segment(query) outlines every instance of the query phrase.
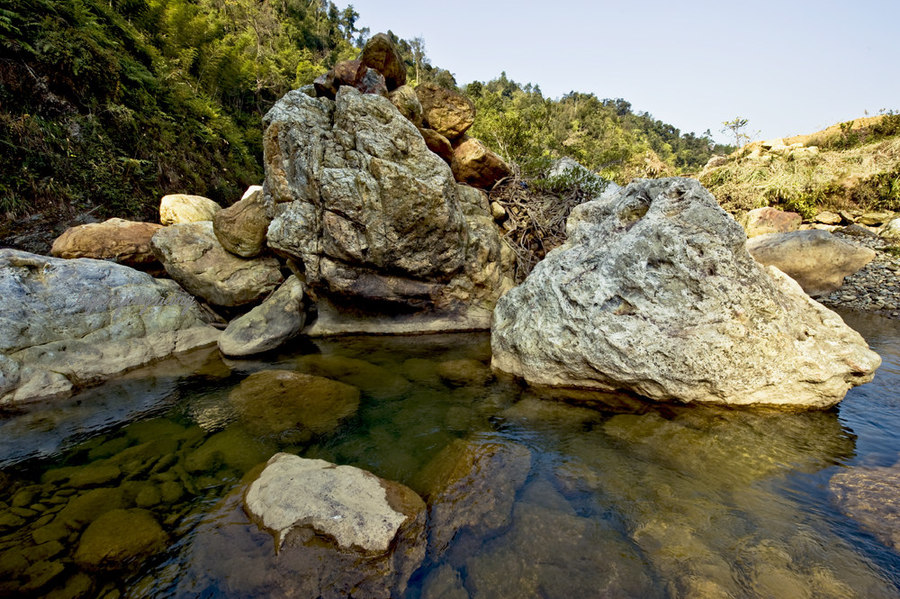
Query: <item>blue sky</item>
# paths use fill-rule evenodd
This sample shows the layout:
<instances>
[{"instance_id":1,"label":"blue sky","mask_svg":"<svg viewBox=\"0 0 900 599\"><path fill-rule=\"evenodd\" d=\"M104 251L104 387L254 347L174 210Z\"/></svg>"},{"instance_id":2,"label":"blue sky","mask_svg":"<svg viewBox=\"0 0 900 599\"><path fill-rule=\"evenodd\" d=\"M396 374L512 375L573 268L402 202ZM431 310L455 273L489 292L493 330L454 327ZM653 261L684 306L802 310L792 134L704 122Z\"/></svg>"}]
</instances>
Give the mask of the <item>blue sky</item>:
<instances>
[{"instance_id":1,"label":"blue sky","mask_svg":"<svg viewBox=\"0 0 900 599\"><path fill-rule=\"evenodd\" d=\"M592 92L602 98L625 98L637 110L646 111L686 132L711 130L717 139L727 140L720 123L739 115L749 119L749 128L758 140L813 132L835 123L850 120L885 109L900 110L900 0L839 2L830 0L682 1L630 0L586 2L558 0L540 2L472 0L402 3L383 0L355 0L351 3L361 15L357 26L369 26L373 33L390 29L401 38L423 37L431 63L453 72L459 84L493 79L503 71L514 81L538 84L546 96L557 97L570 91Z\"/></svg>"}]
</instances>

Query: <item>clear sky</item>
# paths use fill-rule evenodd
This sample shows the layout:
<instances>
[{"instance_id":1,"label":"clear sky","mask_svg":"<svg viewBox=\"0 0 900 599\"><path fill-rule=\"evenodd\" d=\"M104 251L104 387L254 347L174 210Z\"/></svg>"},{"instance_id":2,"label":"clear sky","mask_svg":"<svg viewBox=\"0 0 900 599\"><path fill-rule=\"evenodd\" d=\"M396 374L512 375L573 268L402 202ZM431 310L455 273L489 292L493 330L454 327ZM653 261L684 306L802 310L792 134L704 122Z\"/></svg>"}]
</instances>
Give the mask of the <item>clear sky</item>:
<instances>
[{"instance_id":1,"label":"clear sky","mask_svg":"<svg viewBox=\"0 0 900 599\"><path fill-rule=\"evenodd\" d=\"M900 0L745 0L737 3L730 0L629 0L582 2L574 0L514 1L471 0L402 2L382 0L352 0L360 17L357 27L370 27L372 34L390 29L401 38L423 37L430 62L453 73L460 85L476 80L487 81L505 71L515 82L538 84L545 96L556 98L570 91L592 92L601 98L625 98L637 111L644 111L683 130L700 134L709 128L717 140L728 141L720 123L738 116L749 118L749 130L758 140L813 132L830 125L887 109L900 110Z\"/></svg>"}]
</instances>

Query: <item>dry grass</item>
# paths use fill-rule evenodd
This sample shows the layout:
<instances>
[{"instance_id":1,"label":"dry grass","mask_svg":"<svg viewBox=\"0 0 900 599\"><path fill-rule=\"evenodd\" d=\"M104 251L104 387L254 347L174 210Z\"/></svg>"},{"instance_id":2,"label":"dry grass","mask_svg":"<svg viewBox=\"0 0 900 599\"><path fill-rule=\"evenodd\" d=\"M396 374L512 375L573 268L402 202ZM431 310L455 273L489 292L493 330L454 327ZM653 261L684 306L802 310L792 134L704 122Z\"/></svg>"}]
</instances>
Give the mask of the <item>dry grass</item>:
<instances>
[{"instance_id":1,"label":"dry grass","mask_svg":"<svg viewBox=\"0 0 900 599\"><path fill-rule=\"evenodd\" d=\"M844 150L820 149L816 154L804 148L799 151L783 150L779 152L767 152L756 144L744 148L732 155L724 165L704 170L699 176L700 180L718 199L725 208L732 211L741 211L769 205L778 205L810 215L822 209L837 209L854 206L866 209L900 209L900 135ZM827 131L805 137L809 140L825 138Z\"/></svg>"}]
</instances>

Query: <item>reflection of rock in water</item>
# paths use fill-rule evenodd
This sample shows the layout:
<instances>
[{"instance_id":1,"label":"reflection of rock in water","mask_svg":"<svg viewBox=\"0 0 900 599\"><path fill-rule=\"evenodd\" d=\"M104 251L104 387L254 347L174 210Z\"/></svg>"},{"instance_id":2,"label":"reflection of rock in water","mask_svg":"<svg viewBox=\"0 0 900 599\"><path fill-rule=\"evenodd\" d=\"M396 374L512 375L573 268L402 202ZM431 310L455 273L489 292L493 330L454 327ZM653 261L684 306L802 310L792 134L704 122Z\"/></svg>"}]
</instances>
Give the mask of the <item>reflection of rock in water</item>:
<instances>
[{"instance_id":1,"label":"reflection of rock in water","mask_svg":"<svg viewBox=\"0 0 900 599\"><path fill-rule=\"evenodd\" d=\"M829 486L834 499L843 513L857 521L883 543L900 553L900 461L892 466L879 468L856 468L840 472L832 477Z\"/></svg>"},{"instance_id":2,"label":"reflection of rock in water","mask_svg":"<svg viewBox=\"0 0 900 599\"><path fill-rule=\"evenodd\" d=\"M568 493L594 493L602 509L612 509L621 519L628 533L662 577L669 581L668 590L673 596L862 597L893 597L897 592L822 521L789 498L768 489L765 482L791 472L815 472L853 454L853 439L842 429L835 413L783 414L673 407L670 419L655 413L614 416L590 433L569 437L564 443L568 457L557 471L558 483Z\"/></svg>"}]
</instances>

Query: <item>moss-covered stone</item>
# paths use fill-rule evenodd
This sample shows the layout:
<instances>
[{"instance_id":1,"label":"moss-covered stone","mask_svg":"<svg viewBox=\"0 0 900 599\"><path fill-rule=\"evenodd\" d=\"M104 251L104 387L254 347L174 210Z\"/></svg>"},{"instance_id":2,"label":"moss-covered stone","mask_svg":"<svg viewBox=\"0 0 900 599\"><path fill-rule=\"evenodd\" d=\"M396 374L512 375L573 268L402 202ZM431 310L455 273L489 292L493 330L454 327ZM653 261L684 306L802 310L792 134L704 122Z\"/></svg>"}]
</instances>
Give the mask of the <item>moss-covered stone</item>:
<instances>
[{"instance_id":1,"label":"moss-covered stone","mask_svg":"<svg viewBox=\"0 0 900 599\"><path fill-rule=\"evenodd\" d=\"M187 455L183 462L185 470L192 474L196 474L215 471L222 467L227 467L243 473L253 466L268 459L274 450L272 446L255 438L239 426L233 426L212 436L198 448Z\"/></svg>"},{"instance_id":2,"label":"moss-covered stone","mask_svg":"<svg viewBox=\"0 0 900 599\"><path fill-rule=\"evenodd\" d=\"M158 487L149 483L143 485L143 487L137 494L135 498L135 505L140 508L150 508L159 504L161 500L161 493Z\"/></svg>"},{"instance_id":3,"label":"moss-covered stone","mask_svg":"<svg viewBox=\"0 0 900 599\"><path fill-rule=\"evenodd\" d=\"M112 510L123 508L125 503L123 490L119 488L97 488L72 498L68 504L58 513L54 523L59 523L72 530L79 530L105 513Z\"/></svg>"},{"instance_id":4,"label":"moss-covered stone","mask_svg":"<svg viewBox=\"0 0 900 599\"><path fill-rule=\"evenodd\" d=\"M339 355L327 354L309 354L298 359L298 369L303 372L336 380L358 388L367 395L379 399L397 399L409 390L409 381L399 373L366 361Z\"/></svg>"},{"instance_id":5,"label":"moss-covered stone","mask_svg":"<svg viewBox=\"0 0 900 599\"><path fill-rule=\"evenodd\" d=\"M163 503L171 505L178 502L184 495L185 491L181 484L175 481L163 481L159 487L160 491L160 498Z\"/></svg>"},{"instance_id":6,"label":"moss-covered stone","mask_svg":"<svg viewBox=\"0 0 900 599\"><path fill-rule=\"evenodd\" d=\"M334 431L342 420L356 413L359 405L360 390L352 386L322 377L285 370L269 370L252 374L241 382L229 395L229 399L251 433L261 435L275 435L293 442L306 442L316 435L324 434Z\"/></svg>"},{"instance_id":7,"label":"moss-covered stone","mask_svg":"<svg viewBox=\"0 0 900 599\"><path fill-rule=\"evenodd\" d=\"M444 381L453 385L464 385L481 386L486 384L493 379L493 375L489 367L485 364L477 360L471 359L458 359L440 362L437 366L437 371L439 375Z\"/></svg>"},{"instance_id":8,"label":"moss-covered stone","mask_svg":"<svg viewBox=\"0 0 900 599\"><path fill-rule=\"evenodd\" d=\"M99 487L116 481L121 477L122 473L119 467L111 463L101 462L97 463L95 462L73 470L70 474L68 484L74 487L78 488Z\"/></svg>"},{"instance_id":9,"label":"moss-covered stone","mask_svg":"<svg viewBox=\"0 0 900 599\"><path fill-rule=\"evenodd\" d=\"M41 561L30 566L25 572L26 581L21 586L21 591L26 593L41 589L47 585L64 571L65 567L61 562L55 561Z\"/></svg>"},{"instance_id":10,"label":"moss-covered stone","mask_svg":"<svg viewBox=\"0 0 900 599\"><path fill-rule=\"evenodd\" d=\"M51 591L45 595L45 599L81 599L90 595L93 587L93 582L91 577L87 574L83 572L79 572L67 579L64 585Z\"/></svg>"},{"instance_id":11,"label":"moss-covered stone","mask_svg":"<svg viewBox=\"0 0 900 599\"><path fill-rule=\"evenodd\" d=\"M116 509L103 514L87 528L81 538L74 556L75 562L83 568L91 570L115 570L126 566L130 561L149 556L164 549L168 537L150 512L139 509Z\"/></svg>"}]
</instances>

